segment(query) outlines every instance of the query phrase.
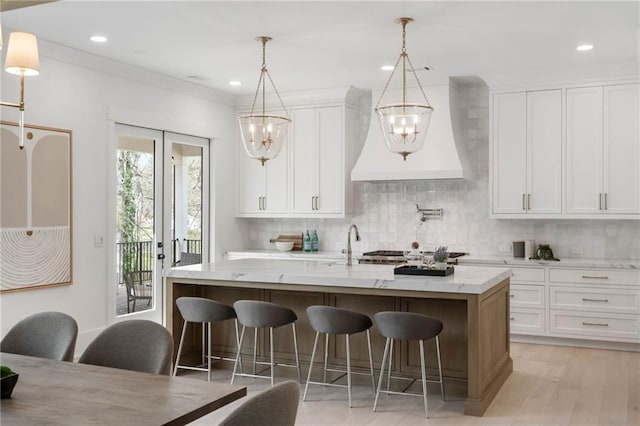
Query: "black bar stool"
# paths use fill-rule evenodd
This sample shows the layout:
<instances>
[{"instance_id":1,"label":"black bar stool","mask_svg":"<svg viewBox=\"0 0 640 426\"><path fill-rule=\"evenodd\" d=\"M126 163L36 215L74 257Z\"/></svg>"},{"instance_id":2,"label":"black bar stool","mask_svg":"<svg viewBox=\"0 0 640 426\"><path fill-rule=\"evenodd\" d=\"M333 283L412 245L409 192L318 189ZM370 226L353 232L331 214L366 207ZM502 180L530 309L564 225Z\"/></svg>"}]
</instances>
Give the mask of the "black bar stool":
<instances>
[{"instance_id":1,"label":"black bar stool","mask_svg":"<svg viewBox=\"0 0 640 426\"><path fill-rule=\"evenodd\" d=\"M176 300L176 304L184 320L184 324L181 334L173 375L176 376L178 368L199 371L207 371L208 375L208 381L211 381L211 359L235 361L235 358L226 358L219 356L213 356L211 352L211 346L212 342L211 335L213 323L234 319L235 323L236 339L236 344L239 350L239 345L238 324L235 311L232 307L213 300L199 297L180 297ZM186 332L187 323L202 323L202 364L206 364L206 368L194 366L179 365L179 361L183 347L183 343ZM206 353L205 351L205 341L207 348Z\"/></svg>"},{"instance_id":2,"label":"black bar stool","mask_svg":"<svg viewBox=\"0 0 640 426\"><path fill-rule=\"evenodd\" d=\"M375 393L375 383L371 345L370 333L369 329L373 325L371 319L365 314L334 307L318 305L309 306L306 310L311 324L316 333L309 369L308 376L303 397L305 402L309 384L315 384L327 386L347 387L348 393L349 407L352 406L351 390L352 384L351 374L367 374L365 373L352 373L351 368L350 345L350 335L366 331L368 345L372 384ZM347 360L346 371L327 368L329 336L329 335L346 334L346 344ZM324 359L323 382L312 382L311 377L314 359L320 334L325 334ZM346 374L347 378L347 385L343 385L332 383L327 383L327 371L331 371L343 373L338 379Z\"/></svg>"},{"instance_id":3,"label":"black bar stool","mask_svg":"<svg viewBox=\"0 0 640 426\"><path fill-rule=\"evenodd\" d=\"M239 346L230 384L233 384L236 376L241 376L257 378L270 378L256 373L256 364L266 364L270 365L270 374L271 384L273 387L274 381L274 366L297 367L298 379L300 383L301 377L295 323L297 316L294 311L289 308L269 302L250 300L239 300L234 303L234 307L239 321L242 326L239 342ZM293 339L296 361L296 365L280 364L276 364L274 360L274 352L273 329L291 323L293 332ZM237 373L237 368L241 363L241 349L244 337L246 327L254 327L253 374L242 373ZM269 328L270 354L270 362L257 362L257 340L258 328Z\"/></svg>"},{"instance_id":4,"label":"black bar stool","mask_svg":"<svg viewBox=\"0 0 640 426\"><path fill-rule=\"evenodd\" d=\"M438 336L443 327L442 322L434 318L418 313L386 311L375 314L374 319L381 333L386 339L385 347L373 410L376 411L379 393L419 396L419 394L412 393L389 391L389 382L391 378L392 355L389 355L392 350L394 340L419 340L423 395L426 418L428 417L427 382L440 383L442 397L443 401L445 397L442 375L442 371L439 340ZM439 375L439 381L427 380L424 351L424 341L435 337ZM381 390L382 381L384 374L385 364L389 354L388 379L387 390Z\"/></svg>"}]
</instances>

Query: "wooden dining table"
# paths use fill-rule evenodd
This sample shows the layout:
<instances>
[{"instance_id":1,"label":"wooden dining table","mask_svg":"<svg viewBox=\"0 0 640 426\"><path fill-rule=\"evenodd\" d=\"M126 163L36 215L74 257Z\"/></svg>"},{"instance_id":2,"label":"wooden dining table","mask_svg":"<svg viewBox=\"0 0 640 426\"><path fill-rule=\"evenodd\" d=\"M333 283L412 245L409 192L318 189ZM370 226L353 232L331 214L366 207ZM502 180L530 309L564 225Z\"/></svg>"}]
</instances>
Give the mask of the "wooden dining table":
<instances>
[{"instance_id":1,"label":"wooden dining table","mask_svg":"<svg viewBox=\"0 0 640 426\"><path fill-rule=\"evenodd\" d=\"M55 424L74 425L184 425L247 395L246 387L199 380L194 378L174 377L68 362L64 362L0 352L0 364L8 366L20 376L11 397L0 402L0 417L2 424L13 425Z\"/></svg>"}]
</instances>

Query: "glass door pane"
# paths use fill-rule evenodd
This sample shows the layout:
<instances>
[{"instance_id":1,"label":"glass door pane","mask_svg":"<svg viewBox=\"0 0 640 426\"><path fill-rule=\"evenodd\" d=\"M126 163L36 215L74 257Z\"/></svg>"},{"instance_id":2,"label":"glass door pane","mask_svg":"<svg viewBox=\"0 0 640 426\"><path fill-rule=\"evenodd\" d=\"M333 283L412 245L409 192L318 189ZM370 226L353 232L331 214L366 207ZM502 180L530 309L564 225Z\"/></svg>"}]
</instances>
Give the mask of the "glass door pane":
<instances>
[{"instance_id":1,"label":"glass door pane","mask_svg":"<svg viewBox=\"0 0 640 426\"><path fill-rule=\"evenodd\" d=\"M170 164L171 170L171 203L169 207L171 220L169 234L171 238L170 244L171 250L170 266L184 266L201 263L207 259L207 249L206 238L208 234L207 221L202 219L208 217L208 148L209 140L185 135L175 134L166 132L165 137L165 149L171 152Z\"/></svg>"},{"instance_id":2,"label":"glass door pane","mask_svg":"<svg viewBox=\"0 0 640 426\"><path fill-rule=\"evenodd\" d=\"M118 125L116 129L117 182L116 187L116 286L116 315L122 315L146 312L143 317L154 320L161 320L162 316L160 299L161 295L161 267L158 267L158 242L162 242L161 233L162 229L161 222L162 191L158 189L158 184L162 182L162 177L157 174L162 172L162 132L128 126Z\"/></svg>"}]
</instances>

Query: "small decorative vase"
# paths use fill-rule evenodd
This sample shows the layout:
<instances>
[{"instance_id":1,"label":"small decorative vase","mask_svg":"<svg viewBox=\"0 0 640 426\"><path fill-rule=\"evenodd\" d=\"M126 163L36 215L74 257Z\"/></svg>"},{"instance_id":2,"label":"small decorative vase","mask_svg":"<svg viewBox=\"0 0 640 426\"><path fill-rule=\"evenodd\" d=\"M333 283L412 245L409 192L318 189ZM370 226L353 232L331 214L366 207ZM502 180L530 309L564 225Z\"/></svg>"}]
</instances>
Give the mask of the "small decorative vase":
<instances>
[{"instance_id":1,"label":"small decorative vase","mask_svg":"<svg viewBox=\"0 0 640 426\"><path fill-rule=\"evenodd\" d=\"M435 268L438 270L446 270L447 265L446 262L436 262L435 264Z\"/></svg>"},{"instance_id":2,"label":"small decorative vase","mask_svg":"<svg viewBox=\"0 0 640 426\"><path fill-rule=\"evenodd\" d=\"M10 398L13 390L18 380L19 374L15 373L4 377L0 379L1 399Z\"/></svg>"}]
</instances>

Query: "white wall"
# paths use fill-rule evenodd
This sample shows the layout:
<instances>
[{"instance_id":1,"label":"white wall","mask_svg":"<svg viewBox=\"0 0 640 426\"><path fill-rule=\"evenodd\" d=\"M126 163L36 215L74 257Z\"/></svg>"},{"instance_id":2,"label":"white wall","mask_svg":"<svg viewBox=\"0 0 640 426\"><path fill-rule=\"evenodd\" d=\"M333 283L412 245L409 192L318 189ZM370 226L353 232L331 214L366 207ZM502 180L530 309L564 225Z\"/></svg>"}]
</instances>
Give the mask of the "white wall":
<instances>
[{"instance_id":1,"label":"white wall","mask_svg":"<svg viewBox=\"0 0 640 426\"><path fill-rule=\"evenodd\" d=\"M212 242L212 257L220 258L225 250L243 247L242 232L233 216L234 195L235 161L235 117L229 97L189 84L44 42L40 42L41 75L26 80L26 123L72 130L73 180L73 285L0 294L2 336L19 320L35 312L51 310L64 312L74 317L79 325L80 332L76 353L80 353L94 335L114 320L114 314L110 311L108 298L114 297L115 287L108 280L108 244L100 248L94 247L94 237L102 234L109 243L108 189L110 174L108 157L115 155L114 141L109 138L110 118L126 123L215 139L211 148L212 168L211 211L215 219L211 229L215 236L215 247ZM2 101L18 101L18 79L3 73L1 84ZM17 121L17 111L2 107L2 120Z\"/></svg>"},{"instance_id":2,"label":"white wall","mask_svg":"<svg viewBox=\"0 0 640 426\"><path fill-rule=\"evenodd\" d=\"M450 250L467 252L473 255L511 255L498 252L501 245L510 246L512 241L528 239L550 244L556 256L619 259L640 259L640 227L638 221L626 220L500 220L488 218L490 196L488 187L489 141L489 96L487 87L467 86L459 90L467 106L467 114L463 121L463 138L471 157L475 179L466 181L434 181L379 183L354 183L354 216L344 220L298 219L294 220L246 219L249 235L248 248L275 248L268 240L283 232L299 232L308 229L318 229L322 250L335 251L344 247L348 227L352 222L358 225L362 241L353 245L356 251L408 248L415 239L428 250L440 245L448 245ZM443 219L431 219L424 223L418 221L415 204L423 208L444 208ZM582 255L571 254L571 247L582 247Z\"/></svg>"}]
</instances>

